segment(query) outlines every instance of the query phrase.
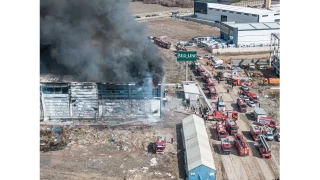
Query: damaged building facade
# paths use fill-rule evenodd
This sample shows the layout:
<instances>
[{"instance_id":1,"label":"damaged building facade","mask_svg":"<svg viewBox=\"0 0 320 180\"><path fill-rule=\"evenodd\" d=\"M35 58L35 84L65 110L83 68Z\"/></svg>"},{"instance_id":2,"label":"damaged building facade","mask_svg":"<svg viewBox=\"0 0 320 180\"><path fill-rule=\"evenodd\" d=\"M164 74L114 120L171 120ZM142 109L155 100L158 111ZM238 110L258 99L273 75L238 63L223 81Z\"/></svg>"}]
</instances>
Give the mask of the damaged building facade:
<instances>
[{"instance_id":1,"label":"damaged building facade","mask_svg":"<svg viewBox=\"0 0 320 180\"><path fill-rule=\"evenodd\" d=\"M140 86L134 83L130 84L92 83L94 82L45 82L41 81L40 86L40 118L45 121L49 120L64 119L97 119L95 120L110 118L119 118L128 117L135 118L148 117L161 118L161 83L156 87L147 84Z\"/></svg>"}]
</instances>

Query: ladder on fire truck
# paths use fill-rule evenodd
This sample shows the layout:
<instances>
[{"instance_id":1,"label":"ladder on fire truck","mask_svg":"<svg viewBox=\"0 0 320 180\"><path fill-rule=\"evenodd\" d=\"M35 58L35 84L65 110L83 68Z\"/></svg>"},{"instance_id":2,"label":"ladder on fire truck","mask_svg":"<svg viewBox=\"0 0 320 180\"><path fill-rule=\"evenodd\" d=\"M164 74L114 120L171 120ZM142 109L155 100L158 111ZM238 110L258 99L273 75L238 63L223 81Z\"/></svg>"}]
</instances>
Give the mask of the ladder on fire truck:
<instances>
[{"instance_id":1,"label":"ladder on fire truck","mask_svg":"<svg viewBox=\"0 0 320 180\"><path fill-rule=\"evenodd\" d=\"M262 144L267 151L270 151L270 149L263 135L259 135L260 140Z\"/></svg>"}]
</instances>

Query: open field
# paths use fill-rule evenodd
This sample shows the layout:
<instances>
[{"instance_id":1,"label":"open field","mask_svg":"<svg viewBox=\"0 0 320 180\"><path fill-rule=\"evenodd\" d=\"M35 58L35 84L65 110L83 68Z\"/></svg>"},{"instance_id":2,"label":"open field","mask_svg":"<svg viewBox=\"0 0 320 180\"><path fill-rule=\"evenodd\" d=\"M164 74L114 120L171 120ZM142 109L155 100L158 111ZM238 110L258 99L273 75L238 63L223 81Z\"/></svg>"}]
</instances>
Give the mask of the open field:
<instances>
[{"instance_id":1,"label":"open field","mask_svg":"<svg viewBox=\"0 0 320 180\"><path fill-rule=\"evenodd\" d=\"M157 4L145 4L141 2L131 2L130 4L133 14L138 14L151 13L167 11L176 11L180 9L191 9L189 8L172 7L168 7Z\"/></svg>"}]
</instances>

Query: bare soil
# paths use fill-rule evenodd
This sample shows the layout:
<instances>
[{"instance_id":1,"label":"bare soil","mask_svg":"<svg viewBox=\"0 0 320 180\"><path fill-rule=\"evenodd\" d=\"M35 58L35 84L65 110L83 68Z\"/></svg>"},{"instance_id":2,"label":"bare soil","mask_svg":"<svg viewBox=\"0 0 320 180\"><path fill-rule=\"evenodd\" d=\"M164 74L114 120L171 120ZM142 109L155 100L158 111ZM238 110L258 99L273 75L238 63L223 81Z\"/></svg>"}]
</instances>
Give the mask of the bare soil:
<instances>
[{"instance_id":1,"label":"bare soil","mask_svg":"<svg viewBox=\"0 0 320 180\"><path fill-rule=\"evenodd\" d=\"M130 5L133 12L133 14L151 13L165 11L175 11L183 8L177 7L170 7L164 6L157 4L146 4L142 2L131 2Z\"/></svg>"}]
</instances>

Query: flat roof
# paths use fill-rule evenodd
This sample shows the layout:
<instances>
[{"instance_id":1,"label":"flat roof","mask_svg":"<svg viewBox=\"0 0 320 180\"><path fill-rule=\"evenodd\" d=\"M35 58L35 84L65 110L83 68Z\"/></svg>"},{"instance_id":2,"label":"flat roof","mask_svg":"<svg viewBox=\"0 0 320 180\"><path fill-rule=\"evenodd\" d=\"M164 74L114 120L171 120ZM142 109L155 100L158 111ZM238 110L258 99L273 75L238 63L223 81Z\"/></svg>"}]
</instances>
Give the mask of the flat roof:
<instances>
[{"instance_id":1,"label":"flat roof","mask_svg":"<svg viewBox=\"0 0 320 180\"><path fill-rule=\"evenodd\" d=\"M189 84L191 85L184 85L183 88L184 86L184 91L185 93L196 94L200 94L198 87L194 84Z\"/></svg>"},{"instance_id":2,"label":"flat roof","mask_svg":"<svg viewBox=\"0 0 320 180\"><path fill-rule=\"evenodd\" d=\"M254 108L254 112L256 112L258 114L267 114L264 110L263 108Z\"/></svg>"},{"instance_id":3,"label":"flat roof","mask_svg":"<svg viewBox=\"0 0 320 180\"><path fill-rule=\"evenodd\" d=\"M280 13L278 12L269 10L253 8L243 7L228 5L219 4L215 3L206 3L208 4L208 8L211 8L225 10L237 12L253 14L257 15L261 15L273 13Z\"/></svg>"},{"instance_id":4,"label":"flat roof","mask_svg":"<svg viewBox=\"0 0 320 180\"><path fill-rule=\"evenodd\" d=\"M267 30L276 29L280 29L280 22L276 22L262 23L243 23L225 22L220 23L234 28L238 28L238 31L249 30Z\"/></svg>"}]
</instances>

